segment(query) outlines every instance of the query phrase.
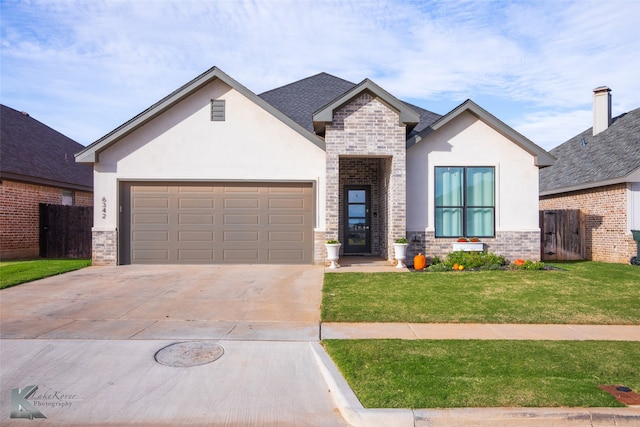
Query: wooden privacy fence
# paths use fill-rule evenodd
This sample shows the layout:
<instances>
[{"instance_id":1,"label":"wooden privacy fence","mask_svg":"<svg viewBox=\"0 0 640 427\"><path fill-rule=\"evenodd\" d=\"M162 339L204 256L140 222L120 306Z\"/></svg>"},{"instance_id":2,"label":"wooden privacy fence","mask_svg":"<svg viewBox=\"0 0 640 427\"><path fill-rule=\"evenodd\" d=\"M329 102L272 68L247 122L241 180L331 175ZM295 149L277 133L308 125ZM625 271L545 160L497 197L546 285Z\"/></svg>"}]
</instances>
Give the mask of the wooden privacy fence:
<instances>
[{"instance_id":1,"label":"wooden privacy fence","mask_svg":"<svg viewBox=\"0 0 640 427\"><path fill-rule=\"evenodd\" d=\"M581 260L585 259L585 215L579 210L544 210L540 211L541 245L541 258L545 261L568 260Z\"/></svg>"},{"instance_id":2,"label":"wooden privacy fence","mask_svg":"<svg viewBox=\"0 0 640 427\"><path fill-rule=\"evenodd\" d=\"M89 259L92 255L91 251L92 235L91 231L93 219L93 207L55 205L47 204L40 204L40 257L47 258L68 258Z\"/></svg>"}]
</instances>

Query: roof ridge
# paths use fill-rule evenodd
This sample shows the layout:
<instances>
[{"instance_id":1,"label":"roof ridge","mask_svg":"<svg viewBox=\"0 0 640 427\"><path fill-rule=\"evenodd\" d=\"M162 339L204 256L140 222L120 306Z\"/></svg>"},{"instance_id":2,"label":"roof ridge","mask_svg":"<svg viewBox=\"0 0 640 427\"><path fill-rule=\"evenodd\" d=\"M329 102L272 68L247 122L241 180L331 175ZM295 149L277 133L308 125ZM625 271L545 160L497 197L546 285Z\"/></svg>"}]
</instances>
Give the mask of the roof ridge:
<instances>
[{"instance_id":1,"label":"roof ridge","mask_svg":"<svg viewBox=\"0 0 640 427\"><path fill-rule=\"evenodd\" d=\"M331 74L326 72L320 72L313 75L282 85L268 90L257 95L260 96L267 94L274 91L280 90L293 85L302 83L302 82L316 78L322 76L326 76L350 84L355 85L355 83L342 78Z\"/></svg>"}]
</instances>

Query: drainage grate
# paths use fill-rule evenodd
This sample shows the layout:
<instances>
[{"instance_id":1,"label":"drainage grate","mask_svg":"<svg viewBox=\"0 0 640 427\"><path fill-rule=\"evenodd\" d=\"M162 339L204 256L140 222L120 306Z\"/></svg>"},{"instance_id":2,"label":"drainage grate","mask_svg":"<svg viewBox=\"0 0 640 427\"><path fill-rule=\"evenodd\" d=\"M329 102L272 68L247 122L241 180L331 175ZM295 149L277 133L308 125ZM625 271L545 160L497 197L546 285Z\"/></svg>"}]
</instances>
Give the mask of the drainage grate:
<instances>
[{"instance_id":1,"label":"drainage grate","mask_svg":"<svg viewBox=\"0 0 640 427\"><path fill-rule=\"evenodd\" d=\"M220 358L224 353L224 348L220 345L216 343L208 341L194 341L192 342L182 342L171 344L159 350L155 355L155 360L159 363L167 366L176 367L192 367L210 363Z\"/></svg>"}]
</instances>

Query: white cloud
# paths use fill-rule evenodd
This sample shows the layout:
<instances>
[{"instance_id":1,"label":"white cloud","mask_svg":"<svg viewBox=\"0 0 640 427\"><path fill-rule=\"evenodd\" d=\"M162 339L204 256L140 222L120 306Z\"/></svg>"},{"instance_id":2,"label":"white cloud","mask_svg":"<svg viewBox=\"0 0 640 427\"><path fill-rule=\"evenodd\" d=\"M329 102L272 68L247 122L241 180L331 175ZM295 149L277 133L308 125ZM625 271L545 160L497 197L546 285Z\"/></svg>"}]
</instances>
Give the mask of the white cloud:
<instances>
[{"instance_id":1,"label":"white cloud","mask_svg":"<svg viewBox=\"0 0 640 427\"><path fill-rule=\"evenodd\" d=\"M639 31L640 1L517 2L376 0L355 1L254 1L156 0L33 1L1 4L2 103L30 111L31 115L86 145L215 64L256 93L323 71L356 82L369 77L399 97L426 107L449 100L490 99L483 107L502 112L500 118L548 149L590 126L591 89L604 84L612 87L614 115L640 106L640 36Z\"/></svg>"}]
</instances>

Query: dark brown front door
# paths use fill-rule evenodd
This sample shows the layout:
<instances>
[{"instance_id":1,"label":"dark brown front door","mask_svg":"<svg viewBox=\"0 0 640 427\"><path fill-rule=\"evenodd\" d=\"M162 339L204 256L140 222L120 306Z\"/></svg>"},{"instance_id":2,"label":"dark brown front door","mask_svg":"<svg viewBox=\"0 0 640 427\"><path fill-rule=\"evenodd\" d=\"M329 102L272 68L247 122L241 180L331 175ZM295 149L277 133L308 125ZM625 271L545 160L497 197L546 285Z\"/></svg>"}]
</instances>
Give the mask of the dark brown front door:
<instances>
[{"instance_id":1,"label":"dark brown front door","mask_svg":"<svg viewBox=\"0 0 640 427\"><path fill-rule=\"evenodd\" d=\"M345 212L344 216L345 220L344 231L345 229L345 241L344 254L371 253L370 209L370 186L345 186L345 197L344 202Z\"/></svg>"}]
</instances>

